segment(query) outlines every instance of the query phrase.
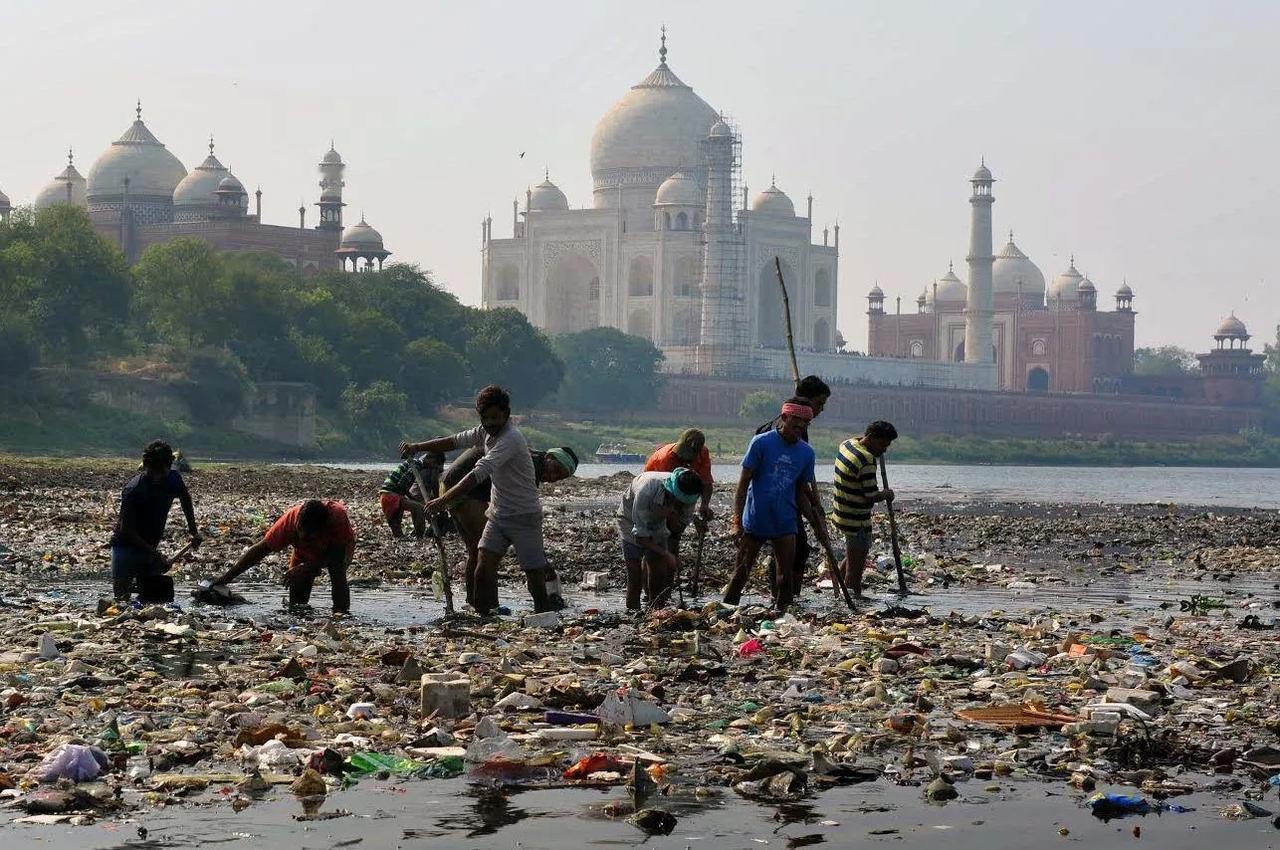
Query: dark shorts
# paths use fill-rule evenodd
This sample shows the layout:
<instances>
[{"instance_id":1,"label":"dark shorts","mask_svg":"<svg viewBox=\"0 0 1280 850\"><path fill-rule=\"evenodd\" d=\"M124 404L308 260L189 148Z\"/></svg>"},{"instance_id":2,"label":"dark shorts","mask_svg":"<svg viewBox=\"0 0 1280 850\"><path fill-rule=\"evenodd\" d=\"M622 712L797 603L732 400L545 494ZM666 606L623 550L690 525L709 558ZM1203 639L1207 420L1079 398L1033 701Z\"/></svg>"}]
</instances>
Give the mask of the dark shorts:
<instances>
[{"instance_id":1,"label":"dark shorts","mask_svg":"<svg viewBox=\"0 0 1280 850\"><path fill-rule=\"evenodd\" d=\"M150 554L132 547L120 546L113 546L111 550L111 573L113 579L128 579L163 575L163 571Z\"/></svg>"},{"instance_id":2,"label":"dark shorts","mask_svg":"<svg viewBox=\"0 0 1280 850\"><path fill-rule=\"evenodd\" d=\"M624 539L620 541L623 558L628 561L635 561L640 560L646 557L652 557L653 553L640 545ZM674 552L673 543L672 539L668 538L666 547L668 552Z\"/></svg>"}]
</instances>

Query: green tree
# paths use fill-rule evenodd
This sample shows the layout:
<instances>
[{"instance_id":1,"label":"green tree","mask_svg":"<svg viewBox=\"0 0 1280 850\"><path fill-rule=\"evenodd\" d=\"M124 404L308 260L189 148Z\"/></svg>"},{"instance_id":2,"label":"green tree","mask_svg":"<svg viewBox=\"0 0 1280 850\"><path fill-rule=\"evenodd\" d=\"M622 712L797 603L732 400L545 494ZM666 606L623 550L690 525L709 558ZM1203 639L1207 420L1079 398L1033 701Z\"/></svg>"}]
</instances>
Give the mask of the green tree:
<instances>
[{"instance_id":1,"label":"green tree","mask_svg":"<svg viewBox=\"0 0 1280 850\"><path fill-rule=\"evenodd\" d=\"M130 298L130 274L123 255L94 232L86 211L69 205L57 205L35 214L19 210L6 225L0 226L0 310L5 316L21 318L23 324L36 332L35 338L45 361L79 363L121 350L126 337L123 332Z\"/></svg>"},{"instance_id":2,"label":"green tree","mask_svg":"<svg viewBox=\"0 0 1280 850\"><path fill-rule=\"evenodd\" d=\"M659 367L664 355L646 338L628 335L612 327L599 327L579 332L557 336L552 344L572 379L562 384L558 398L574 409L597 410L614 410L650 407L656 402L661 383Z\"/></svg>"},{"instance_id":3,"label":"green tree","mask_svg":"<svg viewBox=\"0 0 1280 850\"><path fill-rule=\"evenodd\" d=\"M780 409L781 401L775 394L764 390L750 392L744 397L739 410L739 417L750 422L759 422L774 418Z\"/></svg>"},{"instance_id":4,"label":"green tree","mask_svg":"<svg viewBox=\"0 0 1280 850\"><path fill-rule=\"evenodd\" d=\"M223 258L211 244L201 239L184 237L149 247L135 266L134 322L159 340L190 349L225 342L227 335L226 318L232 301L225 276Z\"/></svg>"},{"instance_id":5,"label":"green tree","mask_svg":"<svg viewBox=\"0 0 1280 850\"><path fill-rule=\"evenodd\" d=\"M175 388L185 401L195 421L204 424L225 425L243 410L252 385L243 364L230 352L223 349L210 348L187 352L182 355L184 378L175 382Z\"/></svg>"},{"instance_id":6,"label":"green tree","mask_svg":"<svg viewBox=\"0 0 1280 850\"><path fill-rule=\"evenodd\" d=\"M555 353L547 337L532 326L523 314L512 308L500 308L473 312L468 327L469 337L466 344L466 356L474 388L494 383L507 387L513 395L513 403L524 409L531 408L559 387L565 373L565 366Z\"/></svg>"},{"instance_id":7,"label":"green tree","mask_svg":"<svg viewBox=\"0 0 1280 850\"><path fill-rule=\"evenodd\" d=\"M397 434L402 433L401 423L408 408L408 397L388 381L377 381L362 389L352 383L341 393L341 409L350 422L364 433L386 443Z\"/></svg>"},{"instance_id":8,"label":"green tree","mask_svg":"<svg viewBox=\"0 0 1280 850\"><path fill-rule=\"evenodd\" d=\"M1141 348L1134 350L1134 373L1138 375L1159 376L1172 376L1190 374L1198 371L1198 363L1194 354L1187 349L1171 345Z\"/></svg>"},{"instance_id":9,"label":"green tree","mask_svg":"<svg viewBox=\"0 0 1280 850\"><path fill-rule=\"evenodd\" d=\"M466 360L452 348L435 339L416 339L406 345L402 356L397 382L398 387L408 395L411 407L419 413L429 414L435 411L442 402L465 393L471 388Z\"/></svg>"},{"instance_id":10,"label":"green tree","mask_svg":"<svg viewBox=\"0 0 1280 850\"><path fill-rule=\"evenodd\" d=\"M18 384L36 364L38 359L38 351L34 335L29 328L24 325L20 318L13 316L0 317L0 365L0 385L11 385Z\"/></svg>"}]
</instances>

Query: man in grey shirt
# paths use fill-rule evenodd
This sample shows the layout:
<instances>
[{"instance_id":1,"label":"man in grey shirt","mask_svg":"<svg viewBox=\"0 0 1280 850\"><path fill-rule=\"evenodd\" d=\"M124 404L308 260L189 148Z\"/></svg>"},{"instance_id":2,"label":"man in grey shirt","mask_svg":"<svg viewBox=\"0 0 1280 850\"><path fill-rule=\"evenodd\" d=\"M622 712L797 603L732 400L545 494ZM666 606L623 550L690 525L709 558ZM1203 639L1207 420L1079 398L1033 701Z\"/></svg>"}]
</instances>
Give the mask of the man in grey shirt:
<instances>
[{"instance_id":1,"label":"man in grey shirt","mask_svg":"<svg viewBox=\"0 0 1280 850\"><path fill-rule=\"evenodd\" d=\"M634 478L623 496L618 515L618 528L627 574L626 606L630 609L639 609L643 589L651 606L665 601L673 590L678 562L675 554L669 550L670 533L667 523L674 518L686 522L701 494L704 485L700 477L690 469L682 467L670 472L644 472Z\"/></svg>"},{"instance_id":2,"label":"man in grey shirt","mask_svg":"<svg viewBox=\"0 0 1280 850\"><path fill-rule=\"evenodd\" d=\"M440 437L416 443L401 443L401 454L406 457L419 452L440 452L482 446L485 452L469 473L438 497L426 503L426 511L433 514L447 510L453 501L466 496L478 484L489 479L492 483L491 502L486 514L487 522L479 543L481 555L471 582L474 589L474 608L481 614L492 613L498 607L498 567L509 548L514 548L537 612L551 610L545 583L544 569L547 565L542 536L542 512L531 455L526 439L510 419L510 397L502 387L490 385L478 392L475 405L480 419L480 426L448 437Z\"/></svg>"}]
</instances>

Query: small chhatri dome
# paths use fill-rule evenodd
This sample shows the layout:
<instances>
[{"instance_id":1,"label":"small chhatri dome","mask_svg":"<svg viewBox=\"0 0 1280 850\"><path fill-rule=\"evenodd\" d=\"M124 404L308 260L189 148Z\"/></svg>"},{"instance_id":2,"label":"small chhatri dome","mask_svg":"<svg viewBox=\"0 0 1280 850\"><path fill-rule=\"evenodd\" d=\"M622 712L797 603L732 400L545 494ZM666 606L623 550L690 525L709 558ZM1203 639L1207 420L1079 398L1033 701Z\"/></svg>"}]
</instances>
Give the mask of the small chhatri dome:
<instances>
[{"instance_id":1,"label":"small chhatri dome","mask_svg":"<svg viewBox=\"0 0 1280 850\"><path fill-rule=\"evenodd\" d=\"M1074 266L1074 257L1072 257L1068 269L1053 279L1049 294L1050 298L1055 301L1066 302L1073 302L1078 300L1078 289L1083 277Z\"/></svg>"},{"instance_id":2,"label":"small chhatri dome","mask_svg":"<svg viewBox=\"0 0 1280 850\"><path fill-rule=\"evenodd\" d=\"M726 137L732 135L732 130L724 120L722 115L712 126L709 132L708 136L712 138Z\"/></svg>"},{"instance_id":3,"label":"small chhatri dome","mask_svg":"<svg viewBox=\"0 0 1280 850\"><path fill-rule=\"evenodd\" d=\"M962 303L967 301L968 294L966 284L955 274L953 265L949 265L949 271L937 280L936 301L940 303ZM935 302L934 293L931 287L926 293L926 303L931 304Z\"/></svg>"},{"instance_id":4,"label":"small chhatri dome","mask_svg":"<svg viewBox=\"0 0 1280 850\"><path fill-rule=\"evenodd\" d=\"M123 197L127 178L129 196L139 201L155 200L170 204L177 186L187 176L186 168L150 131L141 119L141 107L139 101L135 121L95 162L88 175L87 196L91 206L97 203L111 203Z\"/></svg>"},{"instance_id":5,"label":"small chhatri dome","mask_svg":"<svg viewBox=\"0 0 1280 850\"><path fill-rule=\"evenodd\" d=\"M1227 318L1223 319L1214 334L1215 338L1226 338L1247 339L1249 335L1245 324L1232 313Z\"/></svg>"},{"instance_id":6,"label":"small chhatri dome","mask_svg":"<svg viewBox=\"0 0 1280 850\"><path fill-rule=\"evenodd\" d=\"M357 249L379 251L383 250L383 239L380 233L366 222L363 214L360 222L347 226L342 232L340 240L340 249Z\"/></svg>"},{"instance_id":7,"label":"small chhatri dome","mask_svg":"<svg viewBox=\"0 0 1280 850\"><path fill-rule=\"evenodd\" d=\"M884 297L884 293L878 283L873 285L873 287L870 291L868 297L872 299L881 299Z\"/></svg>"},{"instance_id":8,"label":"small chhatri dome","mask_svg":"<svg viewBox=\"0 0 1280 850\"><path fill-rule=\"evenodd\" d=\"M342 160L340 155L334 147L333 141L331 139L331 147L328 152L325 153L322 159L322 164L342 164Z\"/></svg>"},{"instance_id":9,"label":"small chhatri dome","mask_svg":"<svg viewBox=\"0 0 1280 850\"><path fill-rule=\"evenodd\" d=\"M174 192L173 199L174 207L203 206L216 203L219 185L224 177L228 175L228 169L214 156L214 140L210 135L208 156L179 183Z\"/></svg>"},{"instance_id":10,"label":"small chhatri dome","mask_svg":"<svg viewBox=\"0 0 1280 850\"><path fill-rule=\"evenodd\" d=\"M68 165L44 187L35 198L34 205L38 212L55 204L66 203L82 207L86 206L86 180L74 166L72 151L69 148L67 156Z\"/></svg>"},{"instance_id":11,"label":"small chhatri dome","mask_svg":"<svg viewBox=\"0 0 1280 850\"><path fill-rule=\"evenodd\" d=\"M1120 288L1116 292L1116 297L1132 297L1134 293L1127 283L1128 282L1123 282Z\"/></svg>"},{"instance_id":12,"label":"small chhatri dome","mask_svg":"<svg viewBox=\"0 0 1280 850\"><path fill-rule=\"evenodd\" d=\"M569 206L566 196L549 178L549 172L543 181L531 190L528 202L530 210L543 211L551 211L568 210Z\"/></svg>"},{"instance_id":13,"label":"small chhatri dome","mask_svg":"<svg viewBox=\"0 0 1280 850\"><path fill-rule=\"evenodd\" d=\"M776 180L771 182L770 186L756 195L752 202L751 208L754 213L765 215L784 217L795 217L794 205L787 195L776 186Z\"/></svg>"},{"instance_id":14,"label":"small chhatri dome","mask_svg":"<svg viewBox=\"0 0 1280 850\"><path fill-rule=\"evenodd\" d=\"M217 191L219 195L226 194L243 195L247 195L246 189L241 181L228 171L226 176L221 179L218 185Z\"/></svg>"},{"instance_id":15,"label":"small chhatri dome","mask_svg":"<svg viewBox=\"0 0 1280 850\"><path fill-rule=\"evenodd\" d=\"M659 186L655 199L655 206L674 205L672 206L700 206L704 203L701 190L697 181L679 171L669 177Z\"/></svg>"},{"instance_id":16,"label":"small chhatri dome","mask_svg":"<svg viewBox=\"0 0 1280 850\"><path fill-rule=\"evenodd\" d=\"M971 180L974 182L995 182L992 173L985 165L984 157L979 167L975 172Z\"/></svg>"},{"instance_id":17,"label":"small chhatri dome","mask_svg":"<svg viewBox=\"0 0 1280 850\"><path fill-rule=\"evenodd\" d=\"M992 294L1022 294L1043 298L1045 290L1045 278L1040 269L1015 245L1011 231L1008 243L995 255L992 270Z\"/></svg>"},{"instance_id":18,"label":"small chhatri dome","mask_svg":"<svg viewBox=\"0 0 1280 850\"><path fill-rule=\"evenodd\" d=\"M1080 293L1096 293L1097 289L1091 280L1090 281L1086 275L1081 280L1077 287L1077 291Z\"/></svg>"}]
</instances>

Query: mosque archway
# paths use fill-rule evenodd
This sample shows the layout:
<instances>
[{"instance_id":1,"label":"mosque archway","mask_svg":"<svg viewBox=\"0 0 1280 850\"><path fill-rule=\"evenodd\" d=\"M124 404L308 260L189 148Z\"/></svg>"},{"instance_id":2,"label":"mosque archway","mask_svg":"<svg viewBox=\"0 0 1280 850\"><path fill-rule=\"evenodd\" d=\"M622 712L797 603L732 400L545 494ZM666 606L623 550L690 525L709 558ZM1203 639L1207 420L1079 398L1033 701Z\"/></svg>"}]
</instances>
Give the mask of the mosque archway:
<instances>
[{"instance_id":1,"label":"mosque archway","mask_svg":"<svg viewBox=\"0 0 1280 850\"><path fill-rule=\"evenodd\" d=\"M599 326L600 281L598 271L586 257L575 254L567 254L557 259L548 272L546 279L547 302L548 306L546 328L549 333L571 333Z\"/></svg>"},{"instance_id":2,"label":"mosque archway","mask_svg":"<svg viewBox=\"0 0 1280 850\"><path fill-rule=\"evenodd\" d=\"M642 337L646 339L651 339L652 335L652 320L650 312L647 308L638 308L632 310L628 317L627 332L632 335Z\"/></svg>"},{"instance_id":3,"label":"mosque archway","mask_svg":"<svg viewBox=\"0 0 1280 850\"><path fill-rule=\"evenodd\" d=\"M1028 371L1026 387L1028 392L1047 392L1049 388L1049 373L1043 367L1033 367Z\"/></svg>"},{"instance_id":4,"label":"mosque archway","mask_svg":"<svg viewBox=\"0 0 1280 850\"><path fill-rule=\"evenodd\" d=\"M830 272L824 268L818 270L815 276L814 305L820 307L830 307L832 303L832 290Z\"/></svg>"},{"instance_id":5,"label":"mosque archway","mask_svg":"<svg viewBox=\"0 0 1280 850\"><path fill-rule=\"evenodd\" d=\"M824 352L830 350L830 334L829 325L826 319L820 317L814 325L813 340L813 346L817 351Z\"/></svg>"},{"instance_id":6,"label":"mosque archway","mask_svg":"<svg viewBox=\"0 0 1280 850\"><path fill-rule=\"evenodd\" d=\"M782 299L773 259L762 265L758 274L757 313L757 342L767 348L781 348L786 345L784 312ZM796 280L792 267L784 260L781 264L784 280L792 281Z\"/></svg>"},{"instance_id":7,"label":"mosque archway","mask_svg":"<svg viewBox=\"0 0 1280 850\"><path fill-rule=\"evenodd\" d=\"M519 296L518 270L513 264L504 264L497 269L496 301L511 301L518 300Z\"/></svg>"},{"instance_id":8,"label":"mosque archway","mask_svg":"<svg viewBox=\"0 0 1280 850\"><path fill-rule=\"evenodd\" d=\"M652 296L654 288L653 262L648 256L637 256L630 261L628 272L628 295L633 296Z\"/></svg>"},{"instance_id":9,"label":"mosque archway","mask_svg":"<svg viewBox=\"0 0 1280 850\"><path fill-rule=\"evenodd\" d=\"M689 229L689 219L687 213L681 212L677 214L675 221L675 229L682 231Z\"/></svg>"}]
</instances>

